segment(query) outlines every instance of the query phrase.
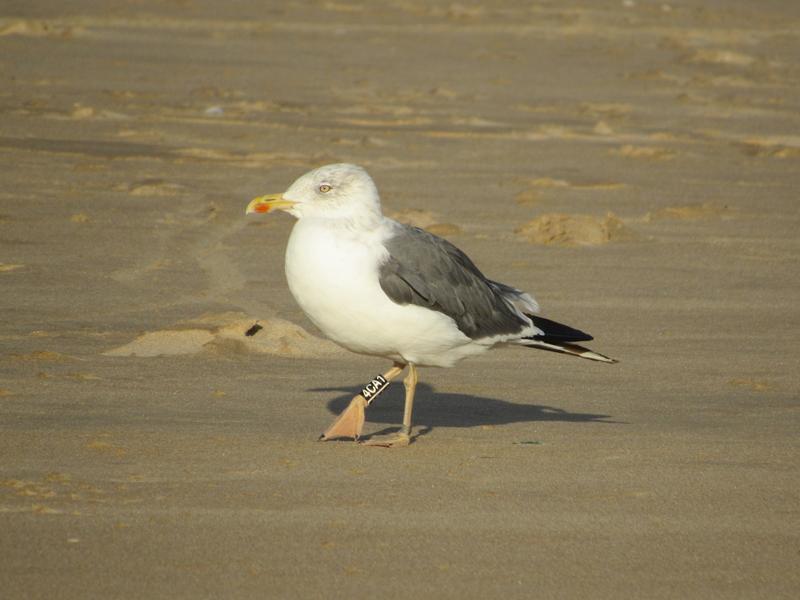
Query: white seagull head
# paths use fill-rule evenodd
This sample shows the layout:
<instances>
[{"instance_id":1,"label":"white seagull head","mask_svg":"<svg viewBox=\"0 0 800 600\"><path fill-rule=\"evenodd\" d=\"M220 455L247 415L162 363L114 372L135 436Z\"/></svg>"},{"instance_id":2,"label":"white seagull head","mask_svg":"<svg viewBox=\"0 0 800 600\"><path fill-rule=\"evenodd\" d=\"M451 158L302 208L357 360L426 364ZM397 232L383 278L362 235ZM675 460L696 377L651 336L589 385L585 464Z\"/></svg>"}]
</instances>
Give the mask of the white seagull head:
<instances>
[{"instance_id":1,"label":"white seagull head","mask_svg":"<svg viewBox=\"0 0 800 600\"><path fill-rule=\"evenodd\" d=\"M271 194L257 197L248 204L246 213L266 213L273 209L284 210L299 219L309 217L356 220L381 218L380 198L373 180L363 168L353 164L340 163L320 167L301 176L283 194Z\"/></svg>"}]
</instances>

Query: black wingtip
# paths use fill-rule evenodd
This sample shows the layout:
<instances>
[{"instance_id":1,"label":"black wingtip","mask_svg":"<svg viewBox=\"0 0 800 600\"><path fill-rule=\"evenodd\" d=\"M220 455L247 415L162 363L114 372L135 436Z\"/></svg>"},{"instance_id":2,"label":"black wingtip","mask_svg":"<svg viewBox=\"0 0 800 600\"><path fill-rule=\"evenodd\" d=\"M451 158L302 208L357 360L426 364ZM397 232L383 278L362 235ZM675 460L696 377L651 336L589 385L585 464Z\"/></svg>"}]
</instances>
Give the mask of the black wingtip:
<instances>
[{"instance_id":1,"label":"black wingtip","mask_svg":"<svg viewBox=\"0 0 800 600\"><path fill-rule=\"evenodd\" d=\"M571 342L590 341L594 337L587 333L568 326L537 315L527 315L533 320L533 325L542 331L544 335L537 335L532 337L532 339L547 342Z\"/></svg>"}]
</instances>

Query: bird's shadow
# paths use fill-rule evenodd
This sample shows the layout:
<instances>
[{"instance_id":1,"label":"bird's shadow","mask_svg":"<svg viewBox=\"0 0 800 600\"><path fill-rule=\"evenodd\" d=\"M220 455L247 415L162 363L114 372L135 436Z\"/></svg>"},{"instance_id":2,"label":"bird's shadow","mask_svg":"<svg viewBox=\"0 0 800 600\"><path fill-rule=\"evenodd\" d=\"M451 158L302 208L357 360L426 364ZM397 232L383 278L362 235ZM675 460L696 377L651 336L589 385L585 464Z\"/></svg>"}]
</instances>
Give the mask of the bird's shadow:
<instances>
[{"instance_id":1,"label":"bird's shadow","mask_svg":"<svg viewBox=\"0 0 800 600\"><path fill-rule=\"evenodd\" d=\"M550 406L530 404L518 404L498 399L457 393L435 392L432 386L420 382L416 388L413 417L414 424L420 427L416 435L423 435L438 427L464 428L485 425L500 425L522 422L550 421L615 424L621 422L612 420L610 415L587 413L577 413ZM393 385L370 405L366 414L368 422L397 425L402 421L404 402L404 389L402 385ZM353 397L361 391L361 387L326 387L307 390L315 392L341 392L328 402L327 407L331 413L338 414L345 409ZM382 434L397 430L396 426L375 433Z\"/></svg>"}]
</instances>

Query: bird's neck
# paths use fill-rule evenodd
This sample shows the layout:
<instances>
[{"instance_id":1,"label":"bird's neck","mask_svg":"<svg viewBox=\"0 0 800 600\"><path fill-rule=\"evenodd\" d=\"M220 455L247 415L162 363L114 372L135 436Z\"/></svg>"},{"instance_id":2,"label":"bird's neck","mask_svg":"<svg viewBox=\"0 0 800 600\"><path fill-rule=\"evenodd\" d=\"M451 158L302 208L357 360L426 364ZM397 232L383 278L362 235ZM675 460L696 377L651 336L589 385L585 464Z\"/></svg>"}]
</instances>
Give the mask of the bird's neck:
<instances>
[{"instance_id":1,"label":"bird's neck","mask_svg":"<svg viewBox=\"0 0 800 600\"><path fill-rule=\"evenodd\" d=\"M317 220L326 227L344 232L351 232L355 234L374 232L384 227L386 219L379 210L359 210L354 212L340 211L327 215L323 215L311 217L312 220Z\"/></svg>"}]
</instances>

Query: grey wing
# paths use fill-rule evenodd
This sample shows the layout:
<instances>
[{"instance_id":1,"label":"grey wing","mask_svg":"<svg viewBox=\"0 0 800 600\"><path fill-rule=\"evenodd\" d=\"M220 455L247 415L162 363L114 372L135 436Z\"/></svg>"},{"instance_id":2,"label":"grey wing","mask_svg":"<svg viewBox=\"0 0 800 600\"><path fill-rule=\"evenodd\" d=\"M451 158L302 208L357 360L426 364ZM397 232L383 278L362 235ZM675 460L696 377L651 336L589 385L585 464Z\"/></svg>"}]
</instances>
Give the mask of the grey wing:
<instances>
[{"instance_id":1,"label":"grey wing","mask_svg":"<svg viewBox=\"0 0 800 600\"><path fill-rule=\"evenodd\" d=\"M381 265L379 274L382 290L397 304L411 304L436 310L452 318L463 333L473 339L497 335L518 333L530 326L530 321L508 300L504 299L503 288L514 289L486 279L470 259L460 250L448 241L415 227L399 225L396 234L385 243L389 256L387 261Z\"/></svg>"}]
</instances>

